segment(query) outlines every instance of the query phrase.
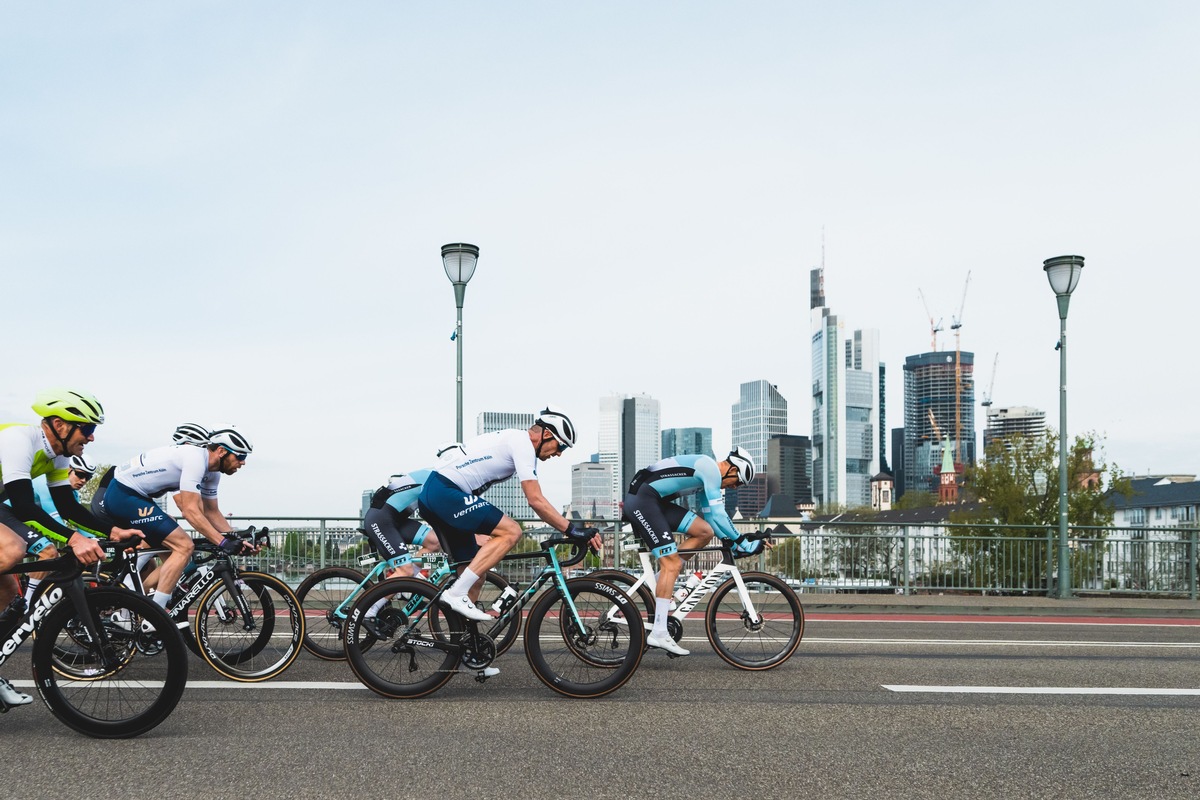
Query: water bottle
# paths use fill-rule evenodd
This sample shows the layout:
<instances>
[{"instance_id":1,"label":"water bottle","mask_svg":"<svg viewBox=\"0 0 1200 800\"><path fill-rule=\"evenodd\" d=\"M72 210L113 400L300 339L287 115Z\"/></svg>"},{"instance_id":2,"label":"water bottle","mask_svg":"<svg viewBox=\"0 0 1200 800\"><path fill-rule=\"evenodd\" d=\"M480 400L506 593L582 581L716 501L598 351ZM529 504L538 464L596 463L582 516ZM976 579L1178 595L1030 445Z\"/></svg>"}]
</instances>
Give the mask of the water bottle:
<instances>
[{"instance_id":1,"label":"water bottle","mask_svg":"<svg viewBox=\"0 0 1200 800\"><path fill-rule=\"evenodd\" d=\"M512 605L517 594L516 590L510 586L506 586L502 593L490 607L491 610L499 613L503 613Z\"/></svg>"},{"instance_id":2,"label":"water bottle","mask_svg":"<svg viewBox=\"0 0 1200 800\"><path fill-rule=\"evenodd\" d=\"M676 591L675 596L676 601L681 601L689 595L691 591L700 583L702 573L698 572L694 572L686 581L684 587Z\"/></svg>"}]
</instances>

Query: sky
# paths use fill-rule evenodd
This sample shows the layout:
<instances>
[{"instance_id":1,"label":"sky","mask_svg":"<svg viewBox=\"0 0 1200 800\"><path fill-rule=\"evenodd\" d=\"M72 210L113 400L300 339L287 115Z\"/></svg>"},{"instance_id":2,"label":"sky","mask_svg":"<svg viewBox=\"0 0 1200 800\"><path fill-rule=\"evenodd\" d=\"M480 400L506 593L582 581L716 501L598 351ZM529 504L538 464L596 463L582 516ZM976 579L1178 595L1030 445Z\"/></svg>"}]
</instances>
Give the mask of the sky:
<instances>
[{"instance_id":1,"label":"sky","mask_svg":"<svg viewBox=\"0 0 1200 800\"><path fill-rule=\"evenodd\" d=\"M961 318L961 349L975 354L978 402L989 385L996 405L1034 405L1058 425L1058 311L1041 262L1068 253L1087 258L1068 316L1068 433L1096 432L1106 460L1129 473L1200 473L1193 352L1200 173L1200 5L1188 1L824 2L204 2L0 3L0 321L6 350L0 374L0 421L32 421L31 399L43 386L78 386L99 396L109 416L87 453L105 464L166 443L179 422L240 426L256 444L246 468L221 483L221 509L236 515L356 515L362 490L428 463L455 431L455 300L439 256L442 243L472 242L482 251L464 303L465 430L473 433L478 413L564 407L579 427L578 448L540 469L546 495L559 506L570 501L570 466L595 451L600 396L645 393L661 401L662 427L711 426L717 450L727 447L739 383L766 378L789 400L789 433L811 434L809 270L824 263L826 301L848 328L877 328L888 376L888 428L902 426L904 357L930 350L929 311L944 322L938 349L954 349L950 320Z\"/></svg>"}]
</instances>

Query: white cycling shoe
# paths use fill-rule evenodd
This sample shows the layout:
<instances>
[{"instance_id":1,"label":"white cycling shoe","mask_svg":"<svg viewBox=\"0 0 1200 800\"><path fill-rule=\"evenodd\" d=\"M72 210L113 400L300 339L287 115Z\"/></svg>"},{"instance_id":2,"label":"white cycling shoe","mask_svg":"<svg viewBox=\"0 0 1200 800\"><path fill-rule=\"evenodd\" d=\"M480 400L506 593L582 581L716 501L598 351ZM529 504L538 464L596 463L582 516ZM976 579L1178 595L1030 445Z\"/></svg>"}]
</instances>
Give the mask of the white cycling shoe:
<instances>
[{"instance_id":1,"label":"white cycling shoe","mask_svg":"<svg viewBox=\"0 0 1200 800\"><path fill-rule=\"evenodd\" d=\"M646 640L648 646L662 649L677 656L686 656L690 654L690 651L681 647L673 640L669 634L664 634L660 637L650 633Z\"/></svg>"},{"instance_id":2,"label":"white cycling shoe","mask_svg":"<svg viewBox=\"0 0 1200 800\"><path fill-rule=\"evenodd\" d=\"M489 666L476 671L476 677L479 679L484 679L494 677L501 672L498 668Z\"/></svg>"},{"instance_id":3,"label":"white cycling shoe","mask_svg":"<svg viewBox=\"0 0 1200 800\"><path fill-rule=\"evenodd\" d=\"M110 621L122 630L126 632L132 632L132 622L130 613L126 610L114 612L110 617ZM143 620L140 625L140 629L142 633L151 633L155 632L155 628L148 621Z\"/></svg>"},{"instance_id":4,"label":"white cycling shoe","mask_svg":"<svg viewBox=\"0 0 1200 800\"><path fill-rule=\"evenodd\" d=\"M439 603L444 607L455 612L464 617L471 620L485 622L495 619L475 605L467 595L460 596L444 594L439 597Z\"/></svg>"},{"instance_id":5,"label":"white cycling shoe","mask_svg":"<svg viewBox=\"0 0 1200 800\"><path fill-rule=\"evenodd\" d=\"M17 690L13 685L3 678L0 678L0 708L6 711L10 707L28 704L32 702L32 697Z\"/></svg>"}]
</instances>

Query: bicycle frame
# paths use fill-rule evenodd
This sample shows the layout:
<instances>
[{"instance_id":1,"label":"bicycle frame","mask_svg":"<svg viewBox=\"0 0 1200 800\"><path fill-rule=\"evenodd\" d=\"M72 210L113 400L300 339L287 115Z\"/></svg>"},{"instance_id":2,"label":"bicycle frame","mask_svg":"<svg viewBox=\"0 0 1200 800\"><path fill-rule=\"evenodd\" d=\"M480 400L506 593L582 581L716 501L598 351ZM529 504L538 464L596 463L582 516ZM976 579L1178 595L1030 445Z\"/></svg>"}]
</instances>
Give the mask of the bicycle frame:
<instances>
[{"instance_id":1,"label":"bicycle frame","mask_svg":"<svg viewBox=\"0 0 1200 800\"><path fill-rule=\"evenodd\" d=\"M722 560L707 571L697 585L681 600L677 601L677 606L669 615L682 623L704 598L730 577L735 581L739 598L754 624L762 620L755 608L730 548L722 544L721 546L678 550L681 556L694 553L718 551L722 552ZM639 587L647 586L653 595L656 588L656 581L651 554L638 543L624 545L624 549L637 549L642 573L628 591L629 596L635 597Z\"/></svg>"}]
</instances>

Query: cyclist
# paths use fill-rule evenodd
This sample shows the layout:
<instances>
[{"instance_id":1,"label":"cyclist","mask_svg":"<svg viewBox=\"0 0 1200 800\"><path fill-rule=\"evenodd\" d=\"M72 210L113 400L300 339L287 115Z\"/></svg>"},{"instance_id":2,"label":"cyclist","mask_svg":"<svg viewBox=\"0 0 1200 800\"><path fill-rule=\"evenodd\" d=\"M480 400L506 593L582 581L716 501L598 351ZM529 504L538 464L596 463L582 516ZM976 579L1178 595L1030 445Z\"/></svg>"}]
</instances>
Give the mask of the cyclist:
<instances>
[{"instance_id":1,"label":"cyclist","mask_svg":"<svg viewBox=\"0 0 1200 800\"><path fill-rule=\"evenodd\" d=\"M440 551L440 544L436 534L432 533L430 526L414 518L421 490L432 469L419 469L406 474L391 475L388 484L381 487L373 494L369 508L363 517L363 528L374 543L376 550L386 558L390 559L407 555L409 545L418 547L417 556ZM448 461L464 451L461 444L456 442L440 446L436 454L439 461ZM408 563L388 571L387 577L412 576L416 571L416 564Z\"/></svg>"},{"instance_id":2,"label":"cyclist","mask_svg":"<svg viewBox=\"0 0 1200 800\"><path fill-rule=\"evenodd\" d=\"M676 531L685 535L684 549L705 547L715 533L723 539L736 541L740 537L726 511L722 496L722 489L750 483L756 471L750 453L736 446L723 461L718 462L706 455L680 455L662 460L636 473L625 495L623 513L625 519L656 558L659 569L655 590L655 612L653 626L646 643L678 656L686 656L691 652L679 646L668 633L667 622L675 582L683 562L673 535ZM700 516L670 501L700 491L705 495ZM742 552L755 552L763 547L761 540L737 546Z\"/></svg>"},{"instance_id":3,"label":"cyclist","mask_svg":"<svg viewBox=\"0 0 1200 800\"><path fill-rule=\"evenodd\" d=\"M258 551L255 547L233 536L216 500L221 475L233 475L243 466L252 449L249 439L237 429L230 427L213 431L203 447L181 444L170 445L145 452L115 470L104 494L93 501L101 513L137 529L151 545L171 550L158 571L156 587L152 597L157 604L165 608L176 585L194 550L192 539L152 498L167 492L176 492L174 500L184 517L198 533L231 554Z\"/></svg>"},{"instance_id":4,"label":"cyclist","mask_svg":"<svg viewBox=\"0 0 1200 800\"><path fill-rule=\"evenodd\" d=\"M560 455L577 441L575 429L567 414L552 406L546 406L527 430L511 429L484 434L464 444L460 454L432 471L424 484L418 500L421 515L437 534L441 544L454 561L471 561L439 599L443 605L472 620L485 621L492 618L473 604L483 587L479 578L515 546L522 534L521 525L479 496L487 488L516 474L529 504L538 517L553 528L579 540L591 540L592 546L599 547L601 538L595 529L579 527L561 515L543 495L537 477L537 463ZM476 540L476 534L489 537L482 547Z\"/></svg>"},{"instance_id":5,"label":"cyclist","mask_svg":"<svg viewBox=\"0 0 1200 800\"><path fill-rule=\"evenodd\" d=\"M97 399L88 393L64 389L51 389L38 393L31 408L42 418L38 426L14 423L0 425L0 501L8 499L12 508L0 502L0 571L7 570L23 559L27 553L46 560L59 554L53 540L66 543L80 562L86 565L101 560L104 551L94 538L82 533L107 534L116 541L136 532L103 523L79 504L69 483L70 458L81 456L86 445L93 441L96 427L104 422L103 408ZM64 521L57 521L36 503L33 478L46 475L53 504ZM0 609L7 608L19 595L19 584L14 576L4 576L0 581ZM26 704L30 699L0 679L0 703L10 705ZM30 575L28 597L32 595L44 573Z\"/></svg>"}]
</instances>

